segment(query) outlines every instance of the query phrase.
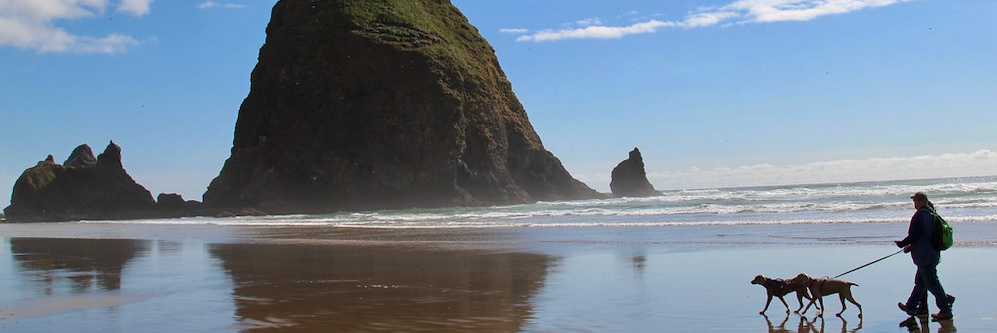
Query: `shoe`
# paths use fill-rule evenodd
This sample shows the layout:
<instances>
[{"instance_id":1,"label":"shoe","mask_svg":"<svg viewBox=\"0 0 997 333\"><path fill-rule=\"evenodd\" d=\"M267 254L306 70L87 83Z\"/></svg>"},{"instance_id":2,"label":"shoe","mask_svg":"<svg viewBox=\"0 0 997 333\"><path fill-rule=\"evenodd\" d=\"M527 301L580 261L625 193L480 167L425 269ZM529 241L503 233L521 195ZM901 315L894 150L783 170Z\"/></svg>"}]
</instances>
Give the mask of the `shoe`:
<instances>
[{"instance_id":1,"label":"shoe","mask_svg":"<svg viewBox=\"0 0 997 333\"><path fill-rule=\"evenodd\" d=\"M951 309L954 303L956 298L954 296L947 294L946 293L947 301L948 305L950 308Z\"/></svg>"},{"instance_id":2,"label":"shoe","mask_svg":"<svg viewBox=\"0 0 997 333\"><path fill-rule=\"evenodd\" d=\"M917 319L913 317L909 317L903 321L899 323L899 327L915 328L919 326L918 325Z\"/></svg>"},{"instance_id":3,"label":"shoe","mask_svg":"<svg viewBox=\"0 0 997 333\"><path fill-rule=\"evenodd\" d=\"M916 311L910 309L902 302L898 302L898 304L897 304L900 310L904 312L910 316L914 316L917 314Z\"/></svg>"},{"instance_id":4,"label":"shoe","mask_svg":"<svg viewBox=\"0 0 997 333\"><path fill-rule=\"evenodd\" d=\"M947 312L943 313L933 314L932 317L931 321L934 322L939 322L953 319L954 315L950 312Z\"/></svg>"}]
</instances>

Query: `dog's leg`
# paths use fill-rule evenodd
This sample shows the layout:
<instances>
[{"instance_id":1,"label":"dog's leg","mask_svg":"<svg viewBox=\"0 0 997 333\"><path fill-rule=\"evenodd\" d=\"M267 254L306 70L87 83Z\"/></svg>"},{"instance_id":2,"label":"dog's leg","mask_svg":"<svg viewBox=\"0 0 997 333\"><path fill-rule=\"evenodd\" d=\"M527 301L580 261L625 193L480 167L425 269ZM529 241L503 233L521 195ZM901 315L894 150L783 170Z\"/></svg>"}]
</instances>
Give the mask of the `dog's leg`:
<instances>
[{"instance_id":1,"label":"dog's leg","mask_svg":"<svg viewBox=\"0 0 997 333\"><path fill-rule=\"evenodd\" d=\"M767 300L763 309L759 314L765 315L764 314L767 310L773 297L773 294L769 293L768 295L767 293Z\"/></svg>"},{"instance_id":2,"label":"dog's leg","mask_svg":"<svg viewBox=\"0 0 997 333\"><path fill-rule=\"evenodd\" d=\"M818 310L818 317L823 317L823 311L826 309L823 302L823 295L815 295L814 297L817 299L820 307Z\"/></svg>"},{"instance_id":3,"label":"dog's leg","mask_svg":"<svg viewBox=\"0 0 997 333\"><path fill-rule=\"evenodd\" d=\"M802 293L799 291L796 292L799 304L799 308L794 311L798 313L803 309L803 305L802 300L805 296L808 300L812 300L808 293Z\"/></svg>"},{"instance_id":4,"label":"dog's leg","mask_svg":"<svg viewBox=\"0 0 997 333\"><path fill-rule=\"evenodd\" d=\"M842 303L844 306L844 300L846 299L857 306L860 312L858 316L860 318L862 318L862 307L853 297L850 291L851 290L846 290L846 292L842 293Z\"/></svg>"},{"instance_id":5,"label":"dog's leg","mask_svg":"<svg viewBox=\"0 0 997 333\"><path fill-rule=\"evenodd\" d=\"M800 314L805 314L809 309L810 311L810 306L813 306L815 310L820 311L820 307L817 304L817 295L816 293L810 294L812 293L806 293L806 298L811 301L809 302L811 303L807 303L807 307L801 311L800 310Z\"/></svg>"},{"instance_id":6,"label":"dog's leg","mask_svg":"<svg viewBox=\"0 0 997 333\"><path fill-rule=\"evenodd\" d=\"M816 299L817 298L810 298L810 302L807 304L806 308L799 312L800 314L804 314L808 311L810 307L815 305Z\"/></svg>"},{"instance_id":7,"label":"dog's leg","mask_svg":"<svg viewBox=\"0 0 997 333\"><path fill-rule=\"evenodd\" d=\"M846 310L845 297L845 293L843 292L841 293L839 293L839 297L841 304L842 308L841 311L836 314L836 316L841 317L842 313Z\"/></svg>"},{"instance_id":8,"label":"dog's leg","mask_svg":"<svg viewBox=\"0 0 997 333\"><path fill-rule=\"evenodd\" d=\"M782 303L783 303L786 308L786 313L789 313L790 311L790 309L786 301L785 301L783 296L778 296L778 297Z\"/></svg>"}]
</instances>

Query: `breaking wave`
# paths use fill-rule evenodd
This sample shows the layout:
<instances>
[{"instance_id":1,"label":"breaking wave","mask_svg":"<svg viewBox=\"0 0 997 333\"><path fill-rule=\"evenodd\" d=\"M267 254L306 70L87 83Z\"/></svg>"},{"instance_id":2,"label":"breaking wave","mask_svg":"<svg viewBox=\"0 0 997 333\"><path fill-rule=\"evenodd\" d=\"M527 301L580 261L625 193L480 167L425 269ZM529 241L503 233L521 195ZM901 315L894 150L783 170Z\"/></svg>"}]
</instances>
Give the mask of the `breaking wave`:
<instances>
[{"instance_id":1,"label":"breaking wave","mask_svg":"<svg viewBox=\"0 0 997 333\"><path fill-rule=\"evenodd\" d=\"M321 226L367 228L470 228L493 227L617 227L703 225L835 224L840 223L874 223L907 221L912 213L912 205L908 197L916 191L925 191L945 218L953 222L976 222L997 221L994 211L997 206L997 176L983 177L901 181L779 186L742 188L682 190L665 191L662 196L639 198L614 198L594 200L563 201L503 206L369 211L316 215L293 215L222 218L190 218L124 221L90 221L104 223L237 225L282 226Z\"/></svg>"}]
</instances>

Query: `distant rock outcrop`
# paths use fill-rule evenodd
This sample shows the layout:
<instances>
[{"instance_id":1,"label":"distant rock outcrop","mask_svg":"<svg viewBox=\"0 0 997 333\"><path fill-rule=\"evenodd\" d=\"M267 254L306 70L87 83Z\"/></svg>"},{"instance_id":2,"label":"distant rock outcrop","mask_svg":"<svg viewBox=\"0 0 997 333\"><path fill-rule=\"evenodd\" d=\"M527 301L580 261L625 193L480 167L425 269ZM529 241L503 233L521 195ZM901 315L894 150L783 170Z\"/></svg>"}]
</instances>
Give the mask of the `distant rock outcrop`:
<instances>
[{"instance_id":1,"label":"distant rock outcrop","mask_svg":"<svg viewBox=\"0 0 997 333\"><path fill-rule=\"evenodd\" d=\"M157 197L156 202L160 209L165 210L178 210L182 209L186 202L180 194L172 193L160 193Z\"/></svg>"},{"instance_id":2,"label":"distant rock outcrop","mask_svg":"<svg viewBox=\"0 0 997 333\"><path fill-rule=\"evenodd\" d=\"M447 0L333 0L327 1L281 0L274 6L265 44L260 50L259 61L251 76L251 91L240 108L231 156L204 195L205 204L217 207L252 207L271 213L299 213L367 209L501 204L602 197L598 193L572 177L553 154L545 150L489 45L459 11Z\"/></svg>"},{"instance_id":3,"label":"distant rock outcrop","mask_svg":"<svg viewBox=\"0 0 997 333\"><path fill-rule=\"evenodd\" d=\"M73 150L70 156L63 164L64 167L87 168L95 167L97 164L97 160L94 156L90 147L86 144L82 144Z\"/></svg>"},{"instance_id":4,"label":"distant rock outcrop","mask_svg":"<svg viewBox=\"0 0 997 333\"><path fill-rule=\"evenodd\" d=\"M185 200L180 194L172 193L160 193L157 197L154 211L149 212L148 217L160 217L164 218L173 217L203 216L210 215L218 216L220 212L209 208L199 201L189 200Z\"/></svg>"},{"instance_id":5,"label":"distant rock outcrop","mask_svg":"<svg viewBox=\"0 0 997 333\"><path fill-rule=\"evenodd\" d=\"M646 177L645 166L640 151L635 147L629 154L629 158L619 163L612 171L612 177L610 186L613 194L619 197L641 197L662 195L662 193L654 189Z\"/></svg>"},{"instance_id":6,"label":"distant rock outcrop","mask_svg":"<svg viewBox=\"0 0 997 333\"><path fill-rule=\"evenodd\" d=\"M56 164L52 156L25 171L15 183L11 199L11 205L3 210L8 219L14 221L59 221L83 219L115 219L136 217L154 207L154 202L150 193L131 178L123 168L121 162L120 148L112 142L95 160L89 146L83 145L77 147L65 165Z\"/></svg>"}]
</instances>

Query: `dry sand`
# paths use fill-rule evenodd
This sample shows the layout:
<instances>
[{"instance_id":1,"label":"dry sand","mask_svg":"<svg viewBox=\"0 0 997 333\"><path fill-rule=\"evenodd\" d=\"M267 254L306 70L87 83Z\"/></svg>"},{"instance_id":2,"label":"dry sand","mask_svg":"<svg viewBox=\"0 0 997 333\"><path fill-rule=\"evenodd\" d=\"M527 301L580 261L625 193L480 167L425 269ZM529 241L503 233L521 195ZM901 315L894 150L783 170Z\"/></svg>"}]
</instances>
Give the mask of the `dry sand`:
<instances>
[{"instance_id":1,"label":"dry sand","mask_svg":"<svg viewBox=\"0 0 997 333\"><path fill-rule=\"evenodd\" d=\"M48 224L0 225L0 332L224 332L249 331L354 332L766 332L906 332L896 324L906 318L895 305L906 298L913 283L914 265L901 254L843 277L860 284L852 292L864 308L864 319L851 303L841 318L833 316L841 308L836 295L825 299L829 313L823 319L787 313L776 299L764 317L758 314L765 302L764 289L748 282L757 274L789 278L802 270L816 276L835 275L896 251L890 242L906 232L905 224L590 228L407 229L392 230L309 227L259 227L60 223ZM997 222L957 225L957 247L945 252L939 271L947 292L957 296L956 318L945 326L923 322L918 328L929 331L991 332L997 312L990 302L996 293ZM795 309L795 296L786 298Z\"/></svg>"}]
</instances>

